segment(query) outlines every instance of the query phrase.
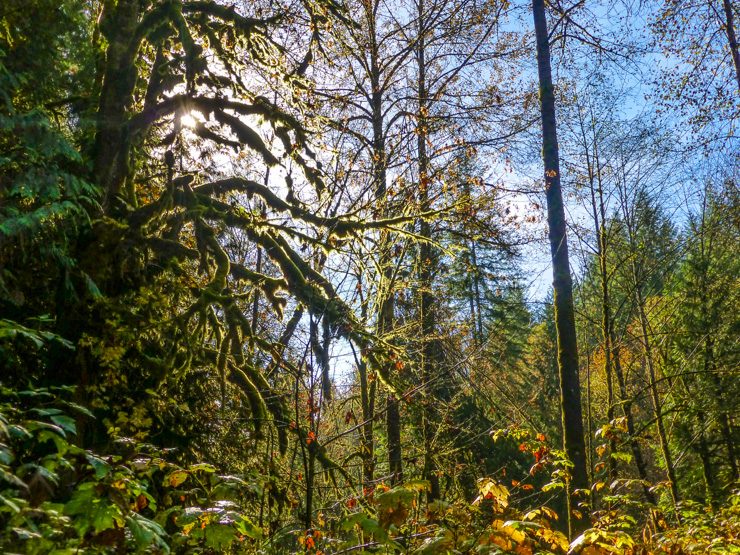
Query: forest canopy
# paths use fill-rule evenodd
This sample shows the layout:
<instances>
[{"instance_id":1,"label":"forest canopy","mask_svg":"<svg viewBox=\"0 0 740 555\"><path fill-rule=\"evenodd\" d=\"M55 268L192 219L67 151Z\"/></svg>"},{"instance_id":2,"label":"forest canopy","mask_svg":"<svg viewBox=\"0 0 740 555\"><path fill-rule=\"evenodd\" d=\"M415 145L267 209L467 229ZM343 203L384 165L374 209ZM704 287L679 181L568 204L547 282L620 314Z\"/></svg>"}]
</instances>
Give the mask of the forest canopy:
<instances>
[{"instance_id":1,"label":"forest canopy","mask_svg":"<svg viewBox=\"0 0 740 555\"><path fill-rule=\"evenodd\" d=\"M197 553L639 554L740 553L740 346L740 57L738 0L531 0L4 0L0 5L0 550L4 553Z\"/></svg>"}]
</instances>

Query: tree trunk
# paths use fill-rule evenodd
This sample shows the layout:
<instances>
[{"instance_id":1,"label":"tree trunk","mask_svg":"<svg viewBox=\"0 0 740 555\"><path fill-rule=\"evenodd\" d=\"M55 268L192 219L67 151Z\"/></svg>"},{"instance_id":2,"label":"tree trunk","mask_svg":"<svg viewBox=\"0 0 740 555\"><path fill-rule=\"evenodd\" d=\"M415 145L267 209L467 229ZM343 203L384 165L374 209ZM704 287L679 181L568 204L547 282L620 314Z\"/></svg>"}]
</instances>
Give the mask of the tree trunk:
<instances>
[{"instance_id":1,"label":"tree trunk","mask_svg":"<svg viewBox=\"0 0 740 555\"><path fill-rule=\"evenodd\" d=\"M376 6L372 1L363 3L370 42L369 47L370 64L368 70L371 88L372 148L373 159L372 168L374 197L381 215L385 217L389 215L386 196L387 188L387 157L384 124L384 97L383 93L380 54L377 42L376 17ZM377 332L379 336L389 335L393 330L394 326L395 300L393 290L393 278L390 236L387 231L382 231L379 241L381 277L378 289ZM394 485L402 481L402 456L400 410L398 399L392 393L388 393L385 406L390 482ZM373 427L367 426L366 431L371 432ZM372 469L367 465L366 470ZM393 374L390 369L388 375Z\"/></svg>"},{"instance_id":2,"label":"tree trunk","mask_svg":"<svg viewBox=\"0 0 740 555\"><path fill-rule=\"evenodd\" d=\"M614 348L614 354L613 358L615 374L620 392L620 400L622 404L625 418L626 418L627 428L630 444L638 474L639 479L643 482L642 486L645 497L648 502L655 505L657 501L654 494L650 489L648 482L647 464L644 458L639 444L637 440L632 409L632 400L628 398L628 393L624 375L622 371L619 348L616 343L613 326L612 323L611 334L611 343Z\"/></svg>"},{"instance_id":3,"label":"tree trunk","mask_svg":"<svg viewBox=\"0 0 740 555\"><path fill-rule=\"evenodd\" d=\"M716 508L715 482L712 468L710 451L705 432L706 426L706 416L703 411L697 411L697 419L699 427L699 435L697 449L697 453L701 461L703 477L705 485L705 503Z\"/></svg>"},{"instance_id":4,"label":"tree trunk","mask_svg":"<svg viewBox=\"0 0 740 555\"><path fill-rule=\"evenodd\" d=\"M94 175L97 183L104 192L103 207L109 213L112 204L123 188L129 173L129 160L130 140L126 128L127 114L133 99L133 92L137 76L137 69L134 61L137 55L138 49L133 49L131 42L139 21L139 0L120 0L116 6L106 3L101 22L108 44L97 115L97 131L95 139Z\"/></svg>"},{"instance_id":5,"label":"tree trunk","mask_svg":"<svg viewBox=\"0 0 740 555\"><path fill-rule=\"evenodd\" d=\"M440 497L440 487L433 447L435 412L434 382L433 369L438 366L436 362L434 337L435 327L434 299L432 291L433 269L436 264L436 254L432 246L426 241L432 238L431 226L428 220L420 219L420 236L422 240L419 246L417 266L422 345L420 367L423 388L422 427L424 451L423 477L430 482L430 489L428 493L428 503ZM418 74L417 87L418 98L417 131L417 144L419 191L419 210L423 212L430 210L429 191L430 182L429 161L427 150L428 131L428 103L426 77L426 46L424 34L424 0L417 0L417 14L418 22L416 56Z\"/></svg>"},{"instance_id":6,"label":"tree trunk","mask_svg":"<svg viewBox=\"0 0 740 555\"><path fill-rule=\"evenodd\" d=\"M595 235L597 239L596 255L598 260L601 295L601 305L602 315L601 328L604 356L604 371L607 388L607 422L611 424L615 417L614 410L613 363L612 324L607 262L607 242L601 168L598 149L598 142L594 132L593 141L594 155L592 160L584 126L582 118L579 119L590 187L592 215ZM617 478L617 468L616 461L612 455L616 450L616 441L610 433L609 438L608 474L610 482ZM598 206L597 203L597 186L598 188ZM589 436L591 436L591 430L589 425Z\"/></svg>"},{"instance_id":7,"label":"tree trunk","mask_svg":"<svg viewBox=\"0 0 740 555\"><path fill-rule=\"evenodd\" d=\"M375 466L374 453L374 444L373 423L375 414L375 402L376 380L372 380L369 384L367 373L367 366L364 360L360 360L358 366L358 370L360 382L362 411L361 446L362 474L362 481L363 495L368 495L372 490L374 478L374 470Z\"/></svg>"},{"instance_id":8,"label":"tree trunk","mask_svg":"<svg viewBox=\"0 0 740 555\"><path fill-rule=\"evenodd\" d=\"M568 514L569 532L572 537L583 531L588 525L588 519L584 511L576 511L576 502L573 494L575 490L588 488L588 483L582 410L572 286L569 263L565 216L561 188L556 122L554 89L552 81L550 53L544 0L533 0L532 5L537 47L537 55L543 140L543 152L550 246L553 266L553 279L555 323L557 333L558 367L560 384L564 450L574 465L568 491Z\"/></svg>"},{"instance_id":9,"label":"tree trunk","mask_svg":"<svg viewBox=\"0 0 740 555\"><path fill-rule=\"evenodd\" d=\"M723 4L725 15L725 32L727 37L731 55L734 66L738 89L738 93L740 96L740 51L737 40L734 23L734 17L733 8L731 0L723 0Z\"/></svg>"},{"instance_id":10,"label":"tree trunk","mask_svg":"<svg viewBox=\"0 0 740 555\"><path fill-rule=\"evenodd\" d=\"M636 266L633 260L632 268L640 328L645 361L648 371L649 389L658 432L661 451L666 465L666 475L668 479L673 503L676 508L680 499L676 475L664 422L661 402L658 388L651 342L649 333L647 316L645 310L645 306Z\"/></svg>"}]
</instances>

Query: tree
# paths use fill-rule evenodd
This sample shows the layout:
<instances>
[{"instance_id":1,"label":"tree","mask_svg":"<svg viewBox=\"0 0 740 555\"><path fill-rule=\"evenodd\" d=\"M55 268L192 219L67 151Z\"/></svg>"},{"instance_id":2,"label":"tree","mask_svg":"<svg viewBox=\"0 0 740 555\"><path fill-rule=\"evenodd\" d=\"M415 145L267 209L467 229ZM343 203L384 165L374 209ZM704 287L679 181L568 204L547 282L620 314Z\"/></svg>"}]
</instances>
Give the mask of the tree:
<instances>
[{"instance_id":1,"label":"tree","mask_svg":"<svg viewBox=\"0 0 740 555\"><path fill-rule=\"evenodd\" d=\"M586 260L580 295L584 305L579 316L587 327L598 326L600 338L592 348L595 359L603 362L603 371L606 393L605 430L609 430L617 424L617 414L621 413L627 428L627 438L645 499L653 504L657 501L650 488L648 466L636 433L634 405L622 364L621 346L623 334L620 329L625 310L630 306L616 284L618 267L623 264L624 257L619 252L621 225L614 217L617 194L617 169L613 163L621 144L634 140L633 134L648 136L657 135L656 131L641 127L635 120L629 124L614 118L615 107L626 100L615 93L616 86L606 77L596 74L586 89L576 92L570 116L565 122L570 126L567 144L571 147L566 151L566 176L573 181L576 190L583 189L583 201L588 210L593 228L590 238L587 231L579 236ZM620 447L616 434L607 433L609 451L607 457L609 483L614 483L619 474L617 452ZM659 157L659 151L655 148L652 152ZM595 315L600 317L598 324Z\"/></svg>"},{"instance_id":2,"label":"tree","mask_svg":"<svg viewBox=\"0 0 740 555\"><path fill-rule=\"evenodd\" d=\"M583 424L572 283L569 263L565 216L561 188L555 108L555 97L550 64L550 53L544 0L533 0L532 7L536 35L543 145L542 151L545 170L545 186L547 201L549 240L553 267L553 284L558 356L558 367L560 382L564 449L574 465L570 486L568 510L570 536L576 535L585 529L587 520L583 513L577 513L572 500L574 490L585 490L588 486L587 467Z\"/></svg>"},{"instance_id":3,"label":"tree","mask_svg":"<svg viewBox=\"0 0 740 555\"><path fill-rule=\"evenodd\" d=\"M697 454L704 484L703 496L708 505L718 506L726 494L729 484L737 480L738 470L736 435L732 423L735 394L730 369L736 363L726 335L737 325L736 296L726 277L737 274L731 267L737 262L735 234L737 230L726 219L732 206L731 193L709 183L704 190L702 201L690 218L686 252L668 288L675 297L676 307L668 324L671 339L669 376L682 385L683 395L675 402L676 409L684 412L682 426L687 434L679 439L681 449L691 448ZM692 491L694 484L685 479L683 488Z\"/></svg>"}]
</instances>

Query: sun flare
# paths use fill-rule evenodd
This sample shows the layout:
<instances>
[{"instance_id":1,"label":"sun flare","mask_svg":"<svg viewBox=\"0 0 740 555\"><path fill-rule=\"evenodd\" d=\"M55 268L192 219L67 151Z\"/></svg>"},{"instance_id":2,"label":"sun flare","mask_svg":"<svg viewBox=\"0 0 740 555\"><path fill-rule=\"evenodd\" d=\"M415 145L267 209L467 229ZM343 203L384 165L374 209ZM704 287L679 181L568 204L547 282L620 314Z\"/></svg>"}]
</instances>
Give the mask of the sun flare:
<instances>
[{"instance_id":1,"label":"sun flare","mask_svg":"<svg viewBox=\"0 0 740 555\"><path fill-rule=\"evenodd\" d=\"M180 122L183 127L193 128L197 125L197 121L191 113L184 113L180 118Z\"/></svg>"}]
</instances>

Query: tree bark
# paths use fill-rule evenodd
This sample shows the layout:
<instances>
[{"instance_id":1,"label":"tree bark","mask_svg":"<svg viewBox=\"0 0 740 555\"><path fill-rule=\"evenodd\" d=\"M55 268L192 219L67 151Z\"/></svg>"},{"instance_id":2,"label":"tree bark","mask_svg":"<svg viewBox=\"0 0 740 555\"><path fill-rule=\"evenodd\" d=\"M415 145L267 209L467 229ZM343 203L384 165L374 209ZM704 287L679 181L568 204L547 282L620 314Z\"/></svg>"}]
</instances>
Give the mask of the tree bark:
<instances>
[{"instance_id":1,"label":"tree bark","mask_svg":"<svg viewBox=\"0 0 740 555\"><path fill-rule=\"evenodd\" d=\"M135 60L138 50L132 47L131 41L139 21L139 0L122 0L116 5L106 3L101 19L101 27L108 42L105 58L105 65L98 107L95 143L94 174L96 182L103 190L103 207L108 213L114 200L119 195L126 182L129 172L129 162L130 140L126 127L127 115L133 100L133 92L137 76Z\"/></svg>"},{"instance_id":2,"label":"tree bark","mask_svg":"<svg viewBox=\"0 0 740 555\"><path fill-rule=\"evenodd\" d=\"M387 157L384 126L384 99L381 81L380 54L376 38L375 17L376 12L371 2L367 2L365 6L370 38L370 62L371 102L373 137L372 141L374 194L383 216L388 216L386 193L387 189ZM387 232L381 232L380 245L380 261L382 276L379 289L378 320L377 327L378 333L382 336L392 332L394 325L395 300L393 290L393 276L391 267L390 238ZM386 401L386 426L390 480L393 485L401 482L403 478L400 411L399 401L392 392L387 394Z\"/></svg>"},{"instance_id":3,"label":"tree bark","mask_svg":"<svg viewBox=\"0 0 740 555\"><path fill-rule=\"evenodd\" d=\"M731 0L723 0L723 4L725 15L725 32L727 37L731 55L734 66L738 89L738 93L740 96L740 51L735 30L733 8Z\"/></svg>"},{"instance_id":4,"label":"tree bark","mask_svg":"<svg viewBox=\"0 0 740 555\"><path fill-rule=\"evenodd\" d=\"M537 52L544 162L550 248L552 258L555 319L557 342L564 449L574 466L568 489L568 517L569 531L571 538L583 531L588 525L588 520L584 511L577 511L574 490L588 488L587 466L581 400L577 345L572 286L569 263L565 216L561 189L554 91L551 70L550 52L544 0L533 0L532 7L537 46Z\"/></svg>"},{"instance_id":5,"label":"tree bark","mask_svg":"<svg viewBox=\"0 0 740 555\"><path fill-rule=\"evenodd\" d=\"M429 503L440 497L440 486L433 446L435 412L434 385L433 369L437 366L436 362L434 337L436 316L434 310L434 299L432 291L433 268L436 264L436 254L429 241L432 237L431 223L426 219L420 219L420 235L423 240L419 246L417 266L422 347L420 365L423 390L422 425L424 456L423 477L431 483L427 498ZM417 144L419 191L419 210L423 212L430 210L429 190L430 182L429 156L427 152L428 128L428 99L426 77L426 63L424 17L425 5L423 0L417 0L417 16L418 20L416 56L418 74L417 85L418 103L417 126Z\"/></svg>"}]
</instances>

